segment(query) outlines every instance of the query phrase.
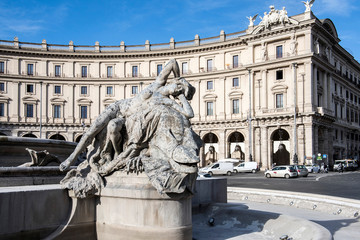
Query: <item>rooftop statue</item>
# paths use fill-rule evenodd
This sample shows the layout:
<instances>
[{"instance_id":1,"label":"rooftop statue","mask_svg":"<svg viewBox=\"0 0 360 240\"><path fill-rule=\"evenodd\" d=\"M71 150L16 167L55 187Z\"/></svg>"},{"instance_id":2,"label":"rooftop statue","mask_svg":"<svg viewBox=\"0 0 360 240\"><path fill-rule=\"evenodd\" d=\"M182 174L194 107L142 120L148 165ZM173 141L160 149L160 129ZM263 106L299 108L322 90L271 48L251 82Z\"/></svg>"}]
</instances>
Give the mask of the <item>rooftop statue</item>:
<instances>
[{"instance_id":1,"label":"rooftop statue","mask_svg":"<svg viewBox=\"0 0 360 240\"><path fill-rule=\"evenodd\" d=\"M256 15L252 17L252 16L247 17L249 20L249 27L255 26L254 25L254 23L258 15L257 13Z\"/></svg>"},{"instance_id":2,"label":"rooftop statue","mask_svg":"<svg viewBox=\"0 0 360 240\"><path fill-rule=\"evenodd\" d=\"M284 6L281 10L276 10L274 6L272 4L270 7L270 11L269 13L265 12L263 17L260 16L261 20L261 21L258 26L254 29L253 34L257 34L259 32L264 29L270 29L271 25L276 25L283 24L281 25L290 24L298 24L298 21L288 17L286 10Z\"/></svg>"},{"instance_id":3,"label":"rooftop statue","mask_svg":"<svg viewBox=\"0 0 360 240\"><path fill-rule=\"evenodd\" d=\"M310 12L311 11L311 7L312 7L315 1L315 0L308 1L308 0L306 2L302 1L304 4L306 8L305 12Z\"/></svg>"},{"instance_id":4,"label":"rooftop statue","mask_svg":"<svg viewBox=\"0 0 360 240\"><path fill-rule=\"evenodd\" d=\"M60 166L60 170L67 170L83 150L88 147L87 159L75 169L68 172L66 176L61 182L63 188L73 189L77 197L83 197L99 192L104 185L103 177L117 171L125 171L129 173L136 173L144 171L160 194L192 192L197 175L197 164L199 160L198 153L202 142L196 133L192 130L189 119L195 115L188 101L192 99L196 89L188 83L185 79L180 77L179 67L175 60L170 60L155 81L133 98L116 101L104 110L86 132L73 152ZM172 71L175 78L167 80Z\"/></svg>"}]
</instances>

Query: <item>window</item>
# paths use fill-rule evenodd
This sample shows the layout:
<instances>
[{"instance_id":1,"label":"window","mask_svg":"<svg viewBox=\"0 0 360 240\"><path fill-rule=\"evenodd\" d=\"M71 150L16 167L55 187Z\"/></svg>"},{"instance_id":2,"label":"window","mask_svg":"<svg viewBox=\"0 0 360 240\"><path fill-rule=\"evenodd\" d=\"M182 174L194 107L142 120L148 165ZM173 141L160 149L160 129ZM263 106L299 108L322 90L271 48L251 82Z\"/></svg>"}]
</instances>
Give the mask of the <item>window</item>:
<instances>
[{"instance_id":1,"label":"window","mask_svg":"<svg viewBox=\"0 0 360 240\"><path fill-rule=\"evenodd\" d=\"M81 77L87 77L88 73L87 75L88 72L87 71L87 66L82 66L81 69Z\"/></svg>"},{"instance_id":2,"label":"window","mask_svg":"<svg viewBox=\"0 0 360 240\"><path fill-rule=\"evenodd\" d=\"M33 117L33 104L26 104L26 117Z\"/></svg>"},{"instance_id":3,"label":"window","mask_svg":"<svg viewBox=\"0 0 360 240\"><path fill-rule=\"evenodd\" d=\"M182 74L187 74L188 72L188 63L187 62L183 62L182 65Z\"/></svg>"},{"instance_id":4,"label":"window","mask_svg":"<svg viewBox=\"0 0 360 240\"><path fill-rule=\"evenodd\" d=\"M212 90L213 88L213 81L207 81L207 90Z\"/></svg>"},{"instance_id":5,"label":"window","mask_svg":"<svg viewBox=\"0 0 360 240\"><path fill-rule=\"evenodd\" d=\"M4 73L4 62L0 62L0 73Z\"/></svg>"},{"instance_id":6,"label":"window","mask_svg":"<svg viewBox=\"0 0 360 240\"><path fill-rule=\"evenodd\" d=\"M132 66L132 77L138 77L138 66Z\"/></svg>"},{"instance_id":7,"label":"window","mask_svg":"<svg viewBox=\"0 0 360 240\"><path fill-rule=\"evenodd\" d=\"M283 46L277 46L276 49L276 58L282 58L283 57L283 53L282 49L283 51Z\"/></svg>"},{"instance_id":8,"label":"window","mask_svg":"<svg viewBox=\"0 0 360 240\"><path fill-rule=\"evenodd\" d=\"M61 105L54 105L54 118L60 118L61 116Z\"/></svg>"},{"instance_id":9,"label":"window","mask_svg":"<svg viewBox=\"0 0 360 240\"><path fill-rule=\"evenodd\" d=\"M87 106L81 106L81 119L86 119L87 117Z\"/></svg>"},{"instance_id":10,"label":"window","mask_svg":"<svg viewBox=\"0 0 360 240\"><path fill-rule=\"evenodd\" d=\"M239 78L233 78L232 82L232 86L235 87L239 87Z\"/></svg>"},{"instance_id":11,"label":"window","mask_svg":"<svg viewBox=\"0 0 360 240\"><path fill-rule=\"evenodd\" d=\"M335 93L337 93L337 84L335 82L334 89Z\"/></svg>"},{"instance_id":12,"label":"window","mask_svg":"<svg viewBox=\"0 0 360 240\"><path fill-rule=\"evenodd\" d=\"M276 73L276 80L282 80L283 78L283 70L277 70Z\"/></svg>"},{"instance_id":13,"label":"window","mask_svg":"<svg viewBox=\"0 0 360 240\"><path fill-rule=\"evenodd\" d=\"M33 84L27 84L26 87L26 92L29 93L33 93L34 92L34 88Z\"/></svg>"},{"instance_id":14,"label":"window","mask_svg":"<svg viewBox=\"0 0 360 240\"><path fill-rule=\"evenodd\" d=\"M55 85L54 89L54 93L57 94L61 94L61 86Z\"/></svg>"},{"instance_id":15,"label":"window","mask_svg":"<svg viewBox=\"0 0 360 240\"><path fill-rule=\"evenodd\" d=\"M4 115L5 111L5 105L4 107L5 104L4 103L0 103L0 116L6 116Z\"/></svg>"},{"instance_id":16,"label":"window","mask_svg":"<svg viewBox=\"0 0 360 240\"><path fill-rule=\"evenodd\" d=\"M233 58L233 68L237 68L238 66L238 55L234 55Z\"/></svg>"},{"instance_id":17,"label":"window","mask_svg":"<svg viewBox=\"0 0 360 240\"><path fill-rule=\"evenodd\" d=\"M340 109L340 118L343 119L343 106L341 106Z\"/></svg>"},{"instance_id":18,"label":"window","mask_svg":"<svg viewBox=\"0 0 360 240\"><path fill-rule=\"evenodd\" d=\"M87 95L87 86L81 86L81 95Z\"/></svg>"},{"instance_id":19,"label":"window","mask_svg":"<svg viewBox=\"0 0 360 240\"><path fill-rule=\"evenodd\" d=\"M33 75L33 64L28 64L27 67L27 75Z\"/></svg>"},{"instance_id":20,"label":"window","mask_svg":"<svg viewBox=\"0 0 360 240\"><path fill-rule=\"evenodd\" d=\"M283 108L283 94L276 94L276 108Z\"/></svg>"},{"instance_id":21,"label":"window","mask_svg":"<svg viewBox=\"0 0 360 240\"><path fill-rule=\"evenodd\" d=\"M335 138L338 139L338 130L336 128L335 133Z\"/></svg>"},{"instance_id":22,"label":"window","mask_svg":"<svg viewBox=\"0 0 360 240\"><path fill-rule=\"evenodd\" d=\"M239 114L239 99L235 99L232 101L233 105L233 114Z\"/></svg>"},{"instance_id":23,"label":"window","mask_svg":"<svg viewBox=\"0 0 360 240\"><path fill-rule=\"evenodd\" d=\"M113 95L113 87L111 86L107 86L106 90L106 94L109 95Z\"/></svg>"},{"instance_id":24,"label":"window","mask_svg":"<svg viewBox=\"0 0 360 240\"><path fill-rule=\"evenodd\" d=\"M213 116L214 113L213 108L213 102L207 102L207 114L206 112L207 116Z\"/></svg>"},{"instance_id":25,"label":"window","mask_svg":"<svg viewBox=\"0 0 360 240\"><path fill-rule=\"evenodd\" d=\"M213 61L214 60L210 59L208 60L207 61L207 71L209 71L209 72L213 70L213 65L212 67L213 63Z\"/></svg>"},{"instance_id":26,"label":"window","mask_svg":"<svg viewBox=\"0 0 360 240\"><path fill-rule=\"evenodd\" d=\"M112 78L113 76L113 67L112 66L108 66L107 69L107 76L108 78Z\"/></svg>"},{"instance_id":27,"label":"window","mask_svg":"<svg viewBox=\"0 0 360 240\"><path fill-rule=\"evenodd\" d=\"M2 82L0 82L0 92L4 92L5 90L5 84Z\"/></svg>"},{"instance_id":28,"label":"window","mask_svg":"<svg viewBox=\"0 0 360 240\"><path fill-rule=\"evenodd\" d=\"M55 77L60 77L61 75L61 66L59 65L55 65Z\"/></svg>"},{"instance_id":29,"label":"window","mask_svg":"<svg viewBox=\"0 0 360 240\"><path fill-rule=\"evenodd\" d=\"M162 64L158 64L157 67L157 76L161 73L162 69Z\"/></svg>"},{"instance_id":30,"label":"window","mask_svg":"<svg viewBox=\"0 0 360 240\"><path fill-rule=\"evenodd\" d=\"M132 86L132 95L136 95L138 92L138 86Z\"/></svg>"}]
</instances>

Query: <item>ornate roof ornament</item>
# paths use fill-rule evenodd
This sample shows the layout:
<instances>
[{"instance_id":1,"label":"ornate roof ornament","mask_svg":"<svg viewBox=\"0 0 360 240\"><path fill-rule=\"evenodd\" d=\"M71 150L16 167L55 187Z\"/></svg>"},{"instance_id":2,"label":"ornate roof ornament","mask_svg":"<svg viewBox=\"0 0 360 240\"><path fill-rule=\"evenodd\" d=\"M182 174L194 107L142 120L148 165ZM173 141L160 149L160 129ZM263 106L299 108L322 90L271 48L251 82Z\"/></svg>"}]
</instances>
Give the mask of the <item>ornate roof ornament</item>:
<instances>
[{"instance_id":1,"label":"ornate roof ornament","mask_svg":"<svg viewBox=\"0 0 360 240\"><path fill-rule=\"evenodd\" d=\"M315 1L315 0L308 1L308 0L305 2L306 1L302 1L304 4L306 8L305 12L310 12L311 11L311 7L312 7Z\"/></svg>"},{"instance_id":2,"label":"ornate roof ornament","mask_svg":"<svg viewBox=\"0 0 360 240\"><path fill-rule=\"evenodd\" d=\"M265 12L263 17L260 16L261 20L262 20L257 27L253 30L252 34L256 34L263 30L267 29L271 29L272 26L282 25L284 26L287 24L298 24L299 22L289 17L288 16L286 10L284 6L281 10L276 10L274 6L272 4L270 7L270 11L269 13ZM249 17L248 19L251 21Z\"/></svg>"}]
</instances>

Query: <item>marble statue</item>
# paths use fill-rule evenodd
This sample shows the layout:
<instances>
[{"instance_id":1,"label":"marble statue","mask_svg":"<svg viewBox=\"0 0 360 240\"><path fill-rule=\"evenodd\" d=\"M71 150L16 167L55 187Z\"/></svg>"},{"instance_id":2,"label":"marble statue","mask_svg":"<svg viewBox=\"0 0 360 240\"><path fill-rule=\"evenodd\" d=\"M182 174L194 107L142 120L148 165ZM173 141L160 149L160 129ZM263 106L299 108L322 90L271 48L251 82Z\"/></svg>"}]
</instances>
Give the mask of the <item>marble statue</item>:
<instances>
[{"instance_id":1,"label":"marble statue","mask_svg":"<svg viewBox=\"0 0 360 240\"><path fill-rule=\"evenodd\" d=\"M305 12L310 12L311 11L311 7L312 7L315 1L315 0L308 1L308 0L305 2L306 1L302 1L304 4L306 8Z\"/></svg>"},{"instance_id":2,"label":"marble statue","mask_svg":"<svg viewBox=\"0 0 360 240\"><path fill-rule=\"evenodd\" d=\"M46 166L51 163L53 162L57 164L60 164L61 162L58 158L58 157L52 154L51 154L46 150L41 151L37 151L27 148L26 149L29 153L31 157L31 162L25 163L17 167L27 167L42 166Z\"/></svg>"},{"instance_id":3,"label":"marble statue","mask_svg":"<svg viewBox=\"0 0 360 240\"><path fill-rule=\"evenodd\" d=\"M261 21L258 26L256 26L254 30L253 29L252 34L256 34L260 32L261 30L268 29L273 25L277 25L282 24L282 25L289 24L298 24L300 23L296 20L289 17L288 18L288 14L284 6L281 10L276 10L274 6L272 6L274 5L270 6L270 11L269 13L265 12L263 17L260 16L261 20Z\"/></svg>"},{"instance_id":4,"label":"marble statue","mask_svg":"<svg viewBox=\"0 0 360 240\"><path fill-rule=\"evenodd\" d=\"M290 55L293 56L297 54L297 44L298 44L296 40L295 34L291 37L290 48Z\"/></svg>"},{"instance_id":5,"label":"marble statue","mask_svg":"<svg viewBox=\"0 0 360 240\"><path fill-rule=\"evenodd\" d=\"M245 155L242 151L240 145L236 145L234 150L231 154L231 158L235 158L241 160L245 160Z\"/></svg>"},{"instance_id":6,"label":"marble statue","mask_svg":"<svg viewBox=\"0 0 360 240\"><path fill-rule=\"evenodd\" d=\"M252 16L247 17L249 21L249 25L247 26L251 27L254 26L254 23L258 15L257 13L256 15L252 17Z\"/></svg>"},{"instance_id":7,"label":"marble statue","mask_svg":"<svg viewBox=\"0 0 360 240\"><path fill-rule=\"evenodd\" d=\"M205 165L209 165L216 162L218 160L217 153L215 150L216 149L212 146L210 146L207 153L205 155Z\"/></svg>"},{"instance_id":8,"label":"marble statue","mask_svg":"<svg viewBox=\"0 0 360 240\"><path fill-rule=\"evenodd\" d=\"M180 77L179 66L175 60L170 60L153 83L148 86L133 98L120 100L108 106L98 117L81 139L74 151L59 167L63 171L69 168L81 152L88 147L87 160L79 165L77 169L71 170L61 182L63 188L73 189L76 196L82 198L100 192L104 184L103 177L117 171L124 171L131 173L145 172L153 186L162 194L192 192L197 175L197 164L199 160L198 155L202 142L198 135L193 131L189 120L195 115L188 101L192 99L196 89L188 83L185 79ZM173 71L174 79L167 79Z\"/></svg>"},{"instance_id":9,"label":"marble statue","mask_svg":"<svg viewBox=\"0 0 360 240\"><path fill-rule=\"evenodd\" d=\"M261 55L262 61L266 61L268 58L267 44L263 42L262 41L261 48Z\"/></svg>"}]
</instances>

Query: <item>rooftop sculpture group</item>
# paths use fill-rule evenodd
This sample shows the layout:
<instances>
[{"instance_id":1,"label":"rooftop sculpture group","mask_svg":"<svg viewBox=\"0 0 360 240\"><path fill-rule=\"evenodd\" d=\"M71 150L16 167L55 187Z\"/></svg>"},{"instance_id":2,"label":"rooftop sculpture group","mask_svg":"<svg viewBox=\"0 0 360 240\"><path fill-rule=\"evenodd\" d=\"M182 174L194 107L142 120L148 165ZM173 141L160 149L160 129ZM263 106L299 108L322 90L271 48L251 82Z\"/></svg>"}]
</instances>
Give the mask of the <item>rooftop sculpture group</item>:
<instances>
[{"instance_id":1,"label":"rooftop sculpture group","mask_svg":"<svg viewBox=\"0 0 360 240\"><path fill-rule=\"evenodd\" d=\"M188 83L185 79L180 77L179 67L175 60L170 60L155 81L133 98L120 100L107 107L90 127L84 135L74 151L60 166L60 170L65 171L88 146L87 160L74 169L68 172L65 178L61 181L62 187L74 190L75 196L82 197L99 192L104 185L103 177L117 171L124 171L131 173L145 172L153 186L162 194L191 192L197 176L197 164L199 160L198 154L202 141L192 129L189 120L194 114L188 100L191 100L195 92L195 88ZM172 71L174 75L174 79L167 80Z\"/></svg>"}]
</instances>

